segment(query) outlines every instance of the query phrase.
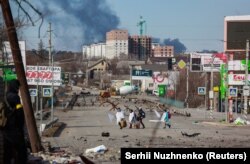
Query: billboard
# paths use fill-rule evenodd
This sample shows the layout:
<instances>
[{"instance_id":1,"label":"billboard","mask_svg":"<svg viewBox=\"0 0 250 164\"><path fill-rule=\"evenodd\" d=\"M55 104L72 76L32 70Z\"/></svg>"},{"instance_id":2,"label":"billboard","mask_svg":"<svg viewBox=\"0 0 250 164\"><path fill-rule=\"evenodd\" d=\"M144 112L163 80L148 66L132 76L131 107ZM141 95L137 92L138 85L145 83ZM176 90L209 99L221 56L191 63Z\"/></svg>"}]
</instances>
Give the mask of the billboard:
<instances>
[{"instance_id":1,"label":"billboard","mask_svg":"<svg viewBox=\"0 0 250 164\"><path fill-rule=\"evenodd\" d=\"M196 53L191 53L190 57L191 71L196 72L211 72L212 69L212 67L214 72L219 72L220 70L221 65L226 62L221 58L220 57L216 57L217 54L207 53L198 53L194 52Z\"/></svg>"},{"instance_id":2,"label":"billboard","mask_svg":"<svg viewBox=\"0 0 250 164\"><path fill-rule=\"evenodd\" d=\"M56 86L60 86L62 82L61 77L61 67L42 66L26 66L26 77L28 85L41 85L52 86L52 85Z\"/></svg>"},{"instance_id":3,"label":"billboard","mask_svg":"<svg viewBox=\"0 0 250 164\"><path fill-rule=\"evenodd\" d=\"M247 16L229 16L225 17L224 22L224 51L245 51L246 47L246 40L249 39L250 39L250 15L245 15Z\"/></svg>"},{"instance_id":4,"label":"billboard","mask_svg":"<svg viewBox=\"0 0 250 164\"><path fill-rule=\"evenodd\" d=\"M228 84L231 85L245 85L245 74L228 74ZM250 79L250 75L249 74L247 79L249 84Z\"/></svg>"}]
</instances>

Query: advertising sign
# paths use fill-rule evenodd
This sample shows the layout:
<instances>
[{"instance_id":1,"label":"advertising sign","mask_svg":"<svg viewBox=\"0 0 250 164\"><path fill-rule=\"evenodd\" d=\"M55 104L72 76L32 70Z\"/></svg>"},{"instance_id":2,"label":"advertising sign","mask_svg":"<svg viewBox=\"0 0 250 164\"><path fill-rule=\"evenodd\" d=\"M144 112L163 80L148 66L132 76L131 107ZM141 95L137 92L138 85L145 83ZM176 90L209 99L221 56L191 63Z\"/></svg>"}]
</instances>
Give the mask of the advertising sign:
<instances>
[{"instance_id":1,"label":"advertising sign","mask_svg":"<svg viewBox=\"0 0 250 164\"><path fill-rule=\"evenodd\" d=\"M60 86L62 81L61 78L61 67L53 67L53 70L51 66L26 66L26 77L28 85L45 85L52 86L52 85L56 86Z\"/></svg>"},{"instance_id":2,"label":"advertising sign","mask_svg":"<svg viewBox=\"0 0 250 164\"><path fill-rule=\"evenodd\" d=\"M231 85L245 85L245 74L229 74L228 77L228 84ZM248 77L248 83L250 80L250 74Z\"/></svg>"},{"instance_id":3,"label":"advertising sign","mask_svg":"<svg viewBox=\"0 0 250 164\"><path fill-rule=\"evenodd\" d=\"M132 70L132 76L143 76L152 77L152 70Z\"/></svg>"},{"instance_id":4,"label":"advertising sign","mask_svg":"<svg viewBox=\"0 0 250 164\"><path fill-rule=\"evenodd\" d=\"M215 56L215 54L209 53L191 53L190 59L191 67L191 71L211 72L211 71L213 67L213 72L219 72L222 64L225 63L221 58Z\"/></svg>"}]
</instances>

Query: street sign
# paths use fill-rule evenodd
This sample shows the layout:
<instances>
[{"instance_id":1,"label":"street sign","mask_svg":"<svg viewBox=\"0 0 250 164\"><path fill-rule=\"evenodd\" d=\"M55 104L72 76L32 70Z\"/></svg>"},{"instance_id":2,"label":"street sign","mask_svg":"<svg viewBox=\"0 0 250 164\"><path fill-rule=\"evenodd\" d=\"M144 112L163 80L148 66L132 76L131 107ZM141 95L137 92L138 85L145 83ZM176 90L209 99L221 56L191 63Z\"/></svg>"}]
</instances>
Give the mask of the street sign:
<instances>
[{"instance_id":1,"label":"street sign","mask_svg":"<svg viewBox=\"0 0 250 164\"><path fill-rule=\"evenodd\" d=\"M182 60L181 59L178 63L178 67L181 69L183 69L186 65L186 63Z\"/></svg>"},{"instance_id":2,"label":"street sign","mask_svg":"<svg viewBox=\"0 0 250 164\"><path fill-rule=\"evenodd\" d=\"M141 76L152 77L153 73L152 74L152 70L132 70L132 76Z\"/></svg>"},{"instance_id":3,"label":"street sign","mask_svg":"<svg viewBox=\"0 0 250 164\"><path fill-rule=\"evenodd\" d=\"M237 97L238 93L238 92L237 88L229 88L229 96L236 97Z\"/></svg>"},{"instance_id":4,"label":"street sign","mask_svg":"<svg viewBox=\"0 0 250 164\"><path fill-rule=\"evenodd\" d=\"M243 96L249 96L250 95L249 92L249 86L243 86Z\"/></svg>"},{"instance_id":5,"label":"street sign","mask_svg":"<svg viewBox=\"0 0 250 164\"><path fill-rule=\"evenodd\" d=\"M214 98L214 92L213 91L209 91L209 98L212 99Z\"/></svg>"},{"instance_id":6,"label":"street sign","mask_svg":"<svg viewBox=\"0 0 250 164\"><path fill-rule=\"evenodd\" d=\"M206 95L206 88L204 87L198 87L198 95Z\"/></svg>"},{"instance_id":7,"label":"street sign","mask_svg":"<svg viewBox=\"0 0 250 164\"><path fill-rule=\"evenodd\" d=\"M43 97L51 97L52 95L52 88L43 88Z\"/></svg>"},{"instance_id":8,"label":"street sign","mask_svg":"<svg viewBox=\"0 0 250 164\"><path fill-rule=\"evenodd\" d=\"M33 97L37 96L37 89L29 89L30 96Z\"/></svg>"}]
</instances>

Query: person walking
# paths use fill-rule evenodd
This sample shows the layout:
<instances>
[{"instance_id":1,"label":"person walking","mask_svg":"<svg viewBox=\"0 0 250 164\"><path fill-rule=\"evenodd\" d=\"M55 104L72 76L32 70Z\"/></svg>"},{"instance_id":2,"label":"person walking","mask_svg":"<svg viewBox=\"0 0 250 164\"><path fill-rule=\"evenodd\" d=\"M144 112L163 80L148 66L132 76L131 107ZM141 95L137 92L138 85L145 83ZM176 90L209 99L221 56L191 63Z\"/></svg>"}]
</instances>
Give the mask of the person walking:
<instances>
[{"instance_id":1,"label":"person walking","mask_svg":"<svg viewBox=\"0 0 250 164\"><path fill-rule=\"evenodd\" d=\"M164 122L164 127L163 128L165 129L167 125L170 129L171 128L171 124L170 120L171 116L170 111L167 109L165 109L161 120Z\"/></svg>"},{"instance_id":2,"label":"person walking","mask_svg":"<svg viewBox=\"0 0 250 164\"><path fill-rule=\"evenodd\" d=\"M121 130L123 127L126 127L126 122L124 114L124 113L118 106L116 114L117 123L119 126Z\"/></svg>"},{"instance_id":3,"label":"person walking","mask_svg":"<svg viewBox=\"0 0 250 164\"><path fill-rule=\"evenodd\" d=\"M145 126L142 120L146 117L146 115L142 108L143 107L139 107L139 109L137 119L140 123L141 124L143 129L145 128Z\"/></svg>"},{"instance_id":4,"label":"person walking","mask_svg":"<svg viewBox=\"0 0 250 164\"><path fill-rule=\"evenodd\" d=\"M8 89L6 95L6 99L9 107L6 113L7 119L6 125L4 128L4 164L12 164L13 162L16 164L26 164L27 162L27 149L25 139L25 120L24 113L20 98L18 94L19 90L20 84L18 80L10 80L8 84Z\"/></svg>"},{"instance_id":5,"label":"person walking","mask_svg":"<svg viewBox=\"0 0 250 164\"><path fill-rule=\"evenodd\" d=\"M130 130L133 126L134 124L135 126L136 120L136 116L135 112L131 109L130 108L129 121L130 126L129 124L129 126Z\"/></svg>"}]
</instances>

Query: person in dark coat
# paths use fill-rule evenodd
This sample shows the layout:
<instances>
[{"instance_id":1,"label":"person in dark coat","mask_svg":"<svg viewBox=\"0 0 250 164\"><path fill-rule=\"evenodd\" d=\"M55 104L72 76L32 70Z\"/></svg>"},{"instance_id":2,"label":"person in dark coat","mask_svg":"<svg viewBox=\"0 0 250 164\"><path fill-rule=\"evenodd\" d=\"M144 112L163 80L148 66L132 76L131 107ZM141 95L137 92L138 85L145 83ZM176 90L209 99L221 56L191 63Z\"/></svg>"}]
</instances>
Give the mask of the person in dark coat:
<instances>
[{"instance_id":1,"label":"person in dark coat","mask_svg":"<svg viewBox=\"0 0 250 164\"><path fill-rule=\"evenodd\" d=\"M145 126L142 120L145 118L145 113L142 108L143 107L139 107L138 116L137 117L137 121L139 121L142 126L142 127L144 130Z\"/></svg>"},{"instance_id":2,"label":"person in dark coat","mask_svg":"<svg viewBox=\"0 0 250 164\"><path fill-rule=\"evenodd\" d=\"M7 122L5 127L4 128L4 158L5 164L10 164L14 161L15 164L26 164L27 162L27 150L26 146L24 129L25 123L24 113L20 98L18 94L19 90L20 84L18 80L11 80L8 84L8 89L6 95L6 100L10 107L7 111Z\"/></svg>"}]
</instances>

